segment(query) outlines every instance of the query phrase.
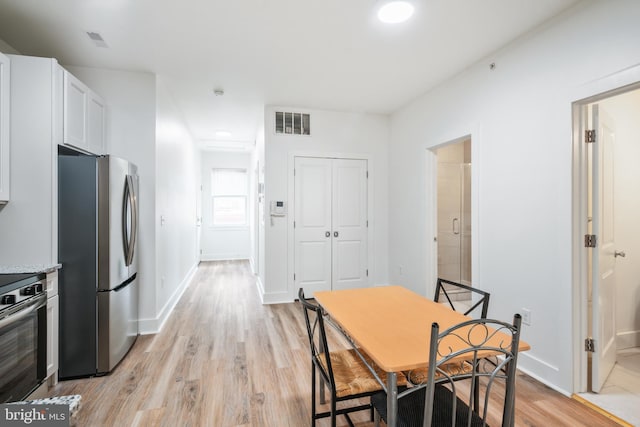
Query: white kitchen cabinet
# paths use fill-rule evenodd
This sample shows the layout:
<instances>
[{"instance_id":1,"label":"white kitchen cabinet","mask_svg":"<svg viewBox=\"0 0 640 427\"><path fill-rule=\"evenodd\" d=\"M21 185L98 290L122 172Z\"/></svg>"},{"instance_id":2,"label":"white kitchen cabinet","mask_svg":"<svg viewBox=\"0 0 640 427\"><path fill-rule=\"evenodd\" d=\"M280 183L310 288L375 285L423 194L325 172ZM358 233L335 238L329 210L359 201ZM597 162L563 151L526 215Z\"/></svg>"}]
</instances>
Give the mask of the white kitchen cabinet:
<instances>
[{"instance_id":1,"label":"white kitchen cabinet","mask_svg":"<svg viewBox=\"0 0 640 427\"><path fill-rule=\"evenodd\" d=\"M57 158L58 144L62 143L63 70L55 59L15 55L7 55L11 61L11 116L10 129L11 151L11 201L2 208L0 224L0 260L6 265L43 264L54 264L58 263L57 250Z\"/></svg>"},{"instance_id":2,"label":"white kitchen cabinet","mask_svg":"<svg viewBox=\"0 0 640 427\"><path fill-rule=\"evenodd\" d=\"M106 106L104 100L94 92L90 90L89 92L88 105L88 151L94 154L106 154L105 133L105 120Z\"/></svg>"},{"instance_id":3,"label":"white kitchen cabinet","mask_svg":"<svg viewBox=\"0 0 640 427\"><path fill-rule=\"evenodd\" d=\"M64 100L64 119L63 136L64 144L86 151L89 149L88 136L88 108L89 88L83 83L69 72L64 71L64 92L63 96Z\"/></svg>"},{"instance_id":4,"label":"white kitchen cabinet","mask_svg":"<svg viewBox=\"0 0 640 427\"><path fill-rule=\"evenodd\" d=\"M59 298L57 295L51 298L48 298L47 303L47 377L50 385L57 384L58 359L59 315Z\"/></svg>"},{"instance_id":5,"label":"white kitchen cabinet","mask_svg":"<svg viewBox=\"0 0 640 427\"><path fill-rule=\"evenodd\" d=\"M6 56L0 53L0 204L8 202L10 198L10 59Z\"/></svg>"}]
</instances>

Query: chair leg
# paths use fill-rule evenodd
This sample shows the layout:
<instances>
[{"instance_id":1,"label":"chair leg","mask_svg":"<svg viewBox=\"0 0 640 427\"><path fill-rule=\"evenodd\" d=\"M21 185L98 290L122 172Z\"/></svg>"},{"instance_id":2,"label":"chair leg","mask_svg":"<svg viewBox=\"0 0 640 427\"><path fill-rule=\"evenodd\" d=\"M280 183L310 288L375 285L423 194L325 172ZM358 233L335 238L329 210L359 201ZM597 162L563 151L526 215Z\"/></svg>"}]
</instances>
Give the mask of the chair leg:
<instances>
[{"instance_id":1,"label":"chair leg","mask_svg":"<svg viewBox=\"0 0 640 427\"><path fill-rule=\"evenodd\" d=\"M311 427L315 427L316 423L316 375L315 366L312 362L311 367L312 372L311 379L312 377L311 385L312 383L311 399L312 403L311 408L312 413L311 416Z\"/></svg>"},{"instance_id":2,"label":"chair leg","mask_svg":"<svg viewBox=\"0 0 640 427\"><path fill-rule=\"evenodd\" d=\"M336 427L337 425L336 405L336 397L332 392L331 401L331 425L332 427Z\"/></svg>"}]
</instances>

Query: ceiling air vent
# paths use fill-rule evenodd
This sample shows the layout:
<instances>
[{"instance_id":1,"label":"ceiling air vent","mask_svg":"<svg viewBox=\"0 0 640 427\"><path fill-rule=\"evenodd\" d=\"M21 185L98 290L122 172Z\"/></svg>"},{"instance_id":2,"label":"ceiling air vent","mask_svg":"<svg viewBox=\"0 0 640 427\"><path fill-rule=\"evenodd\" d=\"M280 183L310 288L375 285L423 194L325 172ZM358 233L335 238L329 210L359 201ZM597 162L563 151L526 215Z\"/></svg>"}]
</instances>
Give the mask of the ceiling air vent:
<instances>
[{"instance_id":1,"label":"ceiling air vent","mask_svg":"<svg viewBox=\"0 0 640 427\"><path fill-rule=\"evenodd\" d=\"M310 114L289 112L278 112L275 113L275 132L279 134L306 135L310 135Z\"/></svg>"},{"instance_id":2,"label":"ceiling air vent","mask_svg":"<svg viewBox=\"0 0 640 427\"><path fill-rule=\"evenodd\" d=\"M108 46L100 34L96 32L86 32L91 41L93 41L96 46L99 47L107 48Z\"/></svg>"}]
</instances>

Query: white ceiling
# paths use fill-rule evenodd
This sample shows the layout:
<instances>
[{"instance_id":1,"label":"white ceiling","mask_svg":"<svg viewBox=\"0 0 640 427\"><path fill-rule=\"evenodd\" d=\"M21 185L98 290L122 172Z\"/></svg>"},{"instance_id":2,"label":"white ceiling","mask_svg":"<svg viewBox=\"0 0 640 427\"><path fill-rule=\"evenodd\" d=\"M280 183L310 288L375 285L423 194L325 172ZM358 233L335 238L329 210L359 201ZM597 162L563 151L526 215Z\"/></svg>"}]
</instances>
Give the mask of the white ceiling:
<instances>
[{"instance_id":1,"label":"white ceiling","mask_svg":"<svg viewBox=\"0 0 640 427\"><path fill-rule=\"evenodd\" d=\"M0 0L0 38L23 54L56 57L61 64L156 73L165 84L183 113L193 137L199 142L216 140L215 130L229 130L233 136L223 139L247 143L254 141L258 122L266 104L307 108L380 113L390 113L579 1L575 0L418 0L416 12L408 23L393 25L376 22L374 11L375 0ZM87 35L86 31L99 32L109 47L96 47ZM215 97L213 88L223 88L226 95Z\"/></svg>"}]
</instances>

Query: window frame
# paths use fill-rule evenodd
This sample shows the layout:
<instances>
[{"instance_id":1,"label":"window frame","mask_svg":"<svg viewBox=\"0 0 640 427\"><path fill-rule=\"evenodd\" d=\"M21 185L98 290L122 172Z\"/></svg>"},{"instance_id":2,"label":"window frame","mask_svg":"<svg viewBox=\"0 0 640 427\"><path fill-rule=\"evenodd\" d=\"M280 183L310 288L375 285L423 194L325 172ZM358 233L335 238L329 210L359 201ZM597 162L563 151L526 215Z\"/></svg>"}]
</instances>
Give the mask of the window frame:
<instances>
[{"instance_id":1,"label":"window frame","mask_svg":"<svg viewBox=\"0 0 640 427\"><path fill-rule=\"evenodd\" d=\"M218 228L230 229L234 228L246 228L248 225L248 195L249 191L248 184L248 173L246 168L219 168L216 167L212 168L210 177L211 181L211 211L211 228ZM244 218L242 223L216 223L216 199L221 199L234 198L241 199L243 203ZM243 194L231 193L223 191L216 191L215 178L217 171L229 171L241 172L244 176L245 186Z\"/></svg>"}]
</instances>

